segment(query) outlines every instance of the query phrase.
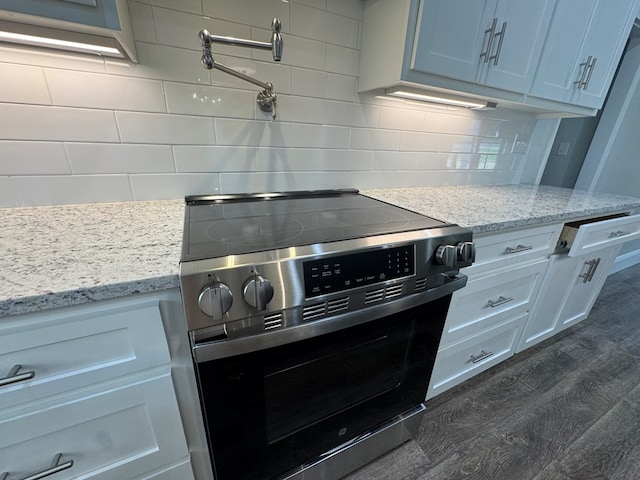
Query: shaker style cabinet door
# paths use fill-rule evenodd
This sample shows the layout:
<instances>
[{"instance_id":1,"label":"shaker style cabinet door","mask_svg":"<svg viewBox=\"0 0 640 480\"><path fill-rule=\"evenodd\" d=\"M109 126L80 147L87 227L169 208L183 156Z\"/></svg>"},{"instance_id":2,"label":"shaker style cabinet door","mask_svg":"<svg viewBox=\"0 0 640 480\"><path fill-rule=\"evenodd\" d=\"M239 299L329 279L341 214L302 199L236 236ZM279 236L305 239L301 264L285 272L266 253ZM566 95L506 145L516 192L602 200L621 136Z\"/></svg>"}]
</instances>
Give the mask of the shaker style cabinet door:
<instances>
[{"instance_id":1,"label":"shaker style cabinet door","mask_svg":"<svg viewBox=\"0 0 640 480\"><path fill-rule=\"evenodd\" d=\"M529 90L553 10L554 0L532 2L528 0L489 1L457 0L424 0L420 5L410 68L417 71L481 84L514 92L525 93Z\"/></svg>"},{"instance_id":2,"label":"shaker style cabinet door","mask_svg":"<svg viewBox=\"0 0 640 480\"><path fill-rule=\"evenodd\" d=\"M423 0L420 4L410 68L417 71L472 82L476 80L481 63L480 55L488 46L489 35L485 31L491 23L495 6L492 2L461 0Z\"/></svg>"},{"instance_id":3,"label":"shaker style cabinet door","mask_svg":"<svg viewBox=\"0 0 640 480\"><path fill-rule=\"evenodd\" d=\"M549 28L545 45L531 91L533 96L595 108L601 107L620 59L634 19L636 10L636 0L622 0L613 2L602 0L582 0L578 8L573 0L557 0L555 11Z\"/></svg>"},{"instance_id":4,"label":"shaker style cabinet door","mask_svg":"<svg viewBox=\"0 0 640 480\"><path fill-rule=\"evenodd\" d=\"M120 22L117 9L116 0L0 0L0 10L8 11L76 23L114 30L121 30Z\"/></svg>"}]
</instances>

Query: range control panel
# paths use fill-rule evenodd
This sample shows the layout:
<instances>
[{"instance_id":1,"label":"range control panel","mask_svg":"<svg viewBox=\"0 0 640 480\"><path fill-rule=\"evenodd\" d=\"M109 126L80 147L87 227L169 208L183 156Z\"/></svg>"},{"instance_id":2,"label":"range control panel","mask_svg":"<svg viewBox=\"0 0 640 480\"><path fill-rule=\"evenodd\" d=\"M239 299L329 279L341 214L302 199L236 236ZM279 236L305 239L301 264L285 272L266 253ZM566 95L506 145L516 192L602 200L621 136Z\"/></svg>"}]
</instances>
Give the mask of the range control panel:
<instances>
[{"instance_id":1,"label":"range control panel","mask_svg":"<svg viewBox=\"0 0 640 480\"><path fill-rule=\"evenodd\" d=\"M407 277L415 274L415 245L410 245L388 248L360 253L326 258L317 260L305 261L303 266L305 289L305 297L309 298L352 289L393 279Z\"/></svg>"}]
</instances>

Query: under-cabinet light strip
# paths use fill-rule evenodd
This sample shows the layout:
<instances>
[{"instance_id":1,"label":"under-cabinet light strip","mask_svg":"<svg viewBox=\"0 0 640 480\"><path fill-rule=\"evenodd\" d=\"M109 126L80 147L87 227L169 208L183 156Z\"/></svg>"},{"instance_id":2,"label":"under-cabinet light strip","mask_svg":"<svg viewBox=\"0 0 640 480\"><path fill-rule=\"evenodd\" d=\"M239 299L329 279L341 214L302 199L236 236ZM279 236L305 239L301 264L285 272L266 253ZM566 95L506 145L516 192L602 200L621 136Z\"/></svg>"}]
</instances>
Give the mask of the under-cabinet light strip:
<instances>
[{"instance_id":1,"label":"under-cabinet light strip","mask_svg":"<svg viewBox=\"0 0 640 480\"><path fill-rule=\"evenodd\" d=\"M6 41L37 46L54 47L85 52L102 54L124 58L124 55L116 48L98 45L69 41L37 36L8 32L4 31L0 31L0 41Z\"/></svg>"}]
</instances>

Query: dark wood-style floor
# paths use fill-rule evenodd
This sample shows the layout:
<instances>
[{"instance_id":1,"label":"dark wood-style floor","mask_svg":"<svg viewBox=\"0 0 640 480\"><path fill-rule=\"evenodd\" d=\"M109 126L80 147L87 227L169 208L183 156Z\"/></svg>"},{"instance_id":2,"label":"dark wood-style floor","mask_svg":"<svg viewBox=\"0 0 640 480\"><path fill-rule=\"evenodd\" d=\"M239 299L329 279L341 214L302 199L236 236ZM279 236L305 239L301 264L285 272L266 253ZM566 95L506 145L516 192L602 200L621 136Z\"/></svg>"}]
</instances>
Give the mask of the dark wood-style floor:
<instances>
[{"instance_id":1,"label":"dark wood-style floor","mask_svg":"<svg viewBox=\"0 0 640 480\"><path fill-rule=\"evenodd\" d=\"M418 437L345 478L351 480L634 480L640 479L640 266L633 266L609 277L588 319L572 328L524 352L459 386L431 400Z\"/></svg>"}]
</instances>

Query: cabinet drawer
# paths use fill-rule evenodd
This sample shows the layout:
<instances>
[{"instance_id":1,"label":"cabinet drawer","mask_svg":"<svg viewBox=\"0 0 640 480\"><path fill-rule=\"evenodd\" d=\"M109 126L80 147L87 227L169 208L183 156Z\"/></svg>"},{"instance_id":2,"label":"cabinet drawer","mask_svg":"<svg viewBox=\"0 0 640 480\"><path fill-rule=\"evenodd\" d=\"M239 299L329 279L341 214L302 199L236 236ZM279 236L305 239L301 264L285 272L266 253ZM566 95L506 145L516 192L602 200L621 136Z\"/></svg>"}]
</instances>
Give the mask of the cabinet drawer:
<instances>
[{"instance_id":1,"label":"cabinet drawer","mask_svg":"<svg viewBox=\"0 0 640 480\"><path fill-rule=\"evenodd\" d=\"M137 301L119 302L119 307L98 307L94 305L61 310L55 313L47 312L19 316L14 320L2 323L0 327L0 379L0 406L9 407L118 377L127 374L171 362L158 301ZM23 380L10 383L9 377ZM10 375L17 365L19 370ZM33 378L29 378L28 372L33 372Z\"/></svg>"},{"instance_id":2,"label":"cabinet drawer","mask_svg":"<svg viewBox=\"0 0 640 480\"><path fill-rule=\"evenodd\" d=\"M531 264L517 266L508 270L502 269L491 275L476 276L469 280L466 287L454 293L451 305L447 317L440 345L443 347L475 334L492 326L527 311L532 305L537 295L549 261L545 259Z\"/></svg>"},{"instance_id":3,"label":"cabinet drawer","mask_svg":"<svg viewBox=\"0 0 640 480\"><path fill-rule=\"evenodd\" d=\"M427 397L431 398L497 364L513 355L523 327L529 314L525 313L514 319L496 326L476 336L438 351Z\"/></svg>"},{"instance_id":4,"label":"cabinet drawer","mask_svg":"<svg viewBox=\"0 0 640 480\"><path fill-rule=\"evenodd\" d=\"M640 238L640 215L627 216L622 214L621 216L595 218L582 221L569 223L565 225L560 236L559 245L570 249L568 255L574 257L606 248L622 244L628 241Z\"/></svg>"},{"instance_id":5,"label":"cabinet drawer","mask_svg":"<svg viewBox=\"0 0 640 480\"><path fill-rule=\"evenodd\" d=\"M552 224L509 232L475 237L474 242L476 246L476 260L472 266L465 269L465 273L469 275L536 258L547 256L553 252L562 228L562 224Z\"/></svg>"},{"instance_id":6,"label":"cabinet drawer","mask_svg":"<svg viewBox=\"0 0 640 480\"><path fill-rule=\"evenodd\" d=\"M34 411L16 415L11 418L3 419L0 412L0 431L12 433L0 436L0 479L6 471L10 478L24 478L49 469L56 454L62 454L59 463L69 467L52 478L117 479L129 479L143 476L145 472L153 471L189 456L169 372L154 377L119 387L112 385L110 390L102 392L88 391L79 397L67 396L66 400Z\"/></svg>"}]
</instances>

